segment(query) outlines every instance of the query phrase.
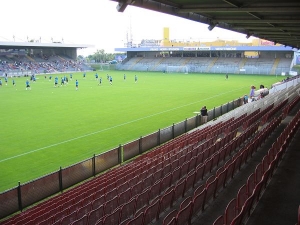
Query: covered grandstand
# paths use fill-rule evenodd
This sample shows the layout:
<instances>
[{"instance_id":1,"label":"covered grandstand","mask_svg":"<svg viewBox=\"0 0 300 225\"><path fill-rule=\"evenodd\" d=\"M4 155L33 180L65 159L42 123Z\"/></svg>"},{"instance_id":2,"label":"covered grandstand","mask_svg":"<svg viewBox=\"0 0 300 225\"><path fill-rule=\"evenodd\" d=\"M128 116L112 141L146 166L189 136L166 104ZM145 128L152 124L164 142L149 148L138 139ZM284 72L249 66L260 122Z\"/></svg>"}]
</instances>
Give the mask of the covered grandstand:
<instances>
[{"instance_id":1,"label":"covered grandstand","mask_svg":"<svg viewBox=\"0 0 300 225\"><path fill-rule=\"evenodd\" d=\"M146 46L141 42L138 47L115 48L115 51L126 52L127 56L126 60L116 66L116 69L121 70L152 71L157 71L164 72L168 71L168 67L186 67L186 71L194 73L221 73L244 74L258 74L287 75L292 70L296 56L295 49L281 45L276 45L272 42L265 41L265 40L256 39L249 43L243 43L235 41L227 41L219 40L211 42L183 42L175 43L171 41L157 41ZM170 40L169 36L164 36L162 40ZM178 72L182 72L179 68Z\"/></svg>"},{"instance_id":2,"label":"covered grandstand","mask_svg":"<svg viewBox=\"0 0 300 225\"><path fill-rule=\"evenodd\" d=\"M52 43L23 42L22 42L0 42L0 76L22 76L34 74L57 73L64 72L93 70L83 62L77 60L77 48L87 48L92 46L90 45L78 45L74 44Z\"/></svg>"}]
</instances>

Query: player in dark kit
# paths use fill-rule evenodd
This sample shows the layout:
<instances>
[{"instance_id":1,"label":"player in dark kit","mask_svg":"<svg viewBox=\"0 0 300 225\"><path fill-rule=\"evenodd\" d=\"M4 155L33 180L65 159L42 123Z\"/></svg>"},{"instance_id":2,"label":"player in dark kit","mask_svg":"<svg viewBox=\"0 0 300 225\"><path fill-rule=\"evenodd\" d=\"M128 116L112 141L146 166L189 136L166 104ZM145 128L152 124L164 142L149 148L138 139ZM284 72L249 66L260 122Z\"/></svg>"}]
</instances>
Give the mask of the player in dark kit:
<instances>
[{"instance_id":1,"label":"player in dark kit","mask_svg":"<svg viewBox=\"0 0 300 225\"><path fill-rule=\"evenodd\" d=\"M75 82L76 90L78 90L79 83L77 79Z\"/></svg>"},{"instance_id":2,"label":"player in dark kit","mask_svg":"<svg viewBox=\"0 0 300 225\"><path fill-rule=\"evenodd\" d=\"M31 90L30 83L28 79L26 81L26 91L27 89Z\"/></svg>"}]
</instances>

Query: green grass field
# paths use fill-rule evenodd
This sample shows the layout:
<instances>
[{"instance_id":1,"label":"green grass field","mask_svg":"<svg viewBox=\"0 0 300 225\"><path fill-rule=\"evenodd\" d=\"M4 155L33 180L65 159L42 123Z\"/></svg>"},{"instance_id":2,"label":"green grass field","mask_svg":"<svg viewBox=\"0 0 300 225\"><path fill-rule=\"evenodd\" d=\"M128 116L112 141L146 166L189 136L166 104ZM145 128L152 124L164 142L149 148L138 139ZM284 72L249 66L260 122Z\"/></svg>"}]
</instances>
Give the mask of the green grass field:
<instances>
[{"instance_id":1,"label":"green grass field","mask_svg":"<svg viewBox=\"0 0 300 225\"><path fill-rule=\"evenodd\" d=\"M267 87L283 78L274 76L236 75L229 74L229 79L225 81L225 75L183 74L174 74L131 72L126 71L126 81L122 80L124 72L116 71L97 71L102 78L102 86L98 85L93 72L88 73L84 80L82 73L74 73L68 85L54 88L54 74L51 81L40 75L35 83L31 82L31 90L25 90L25 84L26 78L15 78L16 86L12 86L12 78L8 78L8 85L2 80L3 84L0 88L1 104L1 123L0 136L1 140L0 159L0 192L16 186L19 181L23 183L34 179L57 170L61 167L66 167L97 154L133 140L191 117L205 104L209 110L214 107L231 101L249 92L250 86L263 84ZM107 73L113 77L113 85L110 85L106 77ZM75 79L79 80L79 90L75 91ZM134 83L134 75L138 75L138 82ZM61 78L65 74L59 74L59 83Z\"/></svg>"}]
</instances>

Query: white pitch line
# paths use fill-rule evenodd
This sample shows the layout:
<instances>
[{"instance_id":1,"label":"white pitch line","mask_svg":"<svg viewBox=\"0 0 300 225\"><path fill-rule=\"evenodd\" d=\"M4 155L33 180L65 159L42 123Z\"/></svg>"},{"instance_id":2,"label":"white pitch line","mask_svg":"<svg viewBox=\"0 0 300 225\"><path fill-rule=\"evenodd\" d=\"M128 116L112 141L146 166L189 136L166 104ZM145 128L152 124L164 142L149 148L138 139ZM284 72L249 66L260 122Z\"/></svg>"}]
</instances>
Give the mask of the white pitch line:
<instances>
[{"instance_id":1,"label":"white pitch line","mask_svg":"<svg viewBox=\"0 0 300 225\"><path fill-rule=\"evenodd\" d=\"M242 86L241 88L235 89L228 92L224 92L224 93L212 96L208 98L199 100L199 101L176 107L171 109L167 110L157 113L144 117L124 123L97 131L87 134L80 136L67 140L50 145L33 150L32 150L28 152L17 155L7 158L0 160L0 163L13 159L30 154L36 152L49 148L63 144L76 140L90 136L96 134L106 131L129 124L139 121L168 112L181 108L191 105L220 96L237 90L242 89Z\"/></svg>"}]
</instances>

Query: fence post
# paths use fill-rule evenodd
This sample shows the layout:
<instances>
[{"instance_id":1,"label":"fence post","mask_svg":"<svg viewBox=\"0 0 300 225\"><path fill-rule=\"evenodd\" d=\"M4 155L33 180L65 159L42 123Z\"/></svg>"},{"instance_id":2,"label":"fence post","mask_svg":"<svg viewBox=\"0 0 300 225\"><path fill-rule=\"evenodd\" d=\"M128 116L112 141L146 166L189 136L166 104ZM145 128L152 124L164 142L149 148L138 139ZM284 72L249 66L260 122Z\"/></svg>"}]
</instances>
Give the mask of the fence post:
<instances>
[{"instance_id":1,"label":"fence post","mask_svg":"<svg viewBox=\"0 0 300 225\"><path fill-rule=\"evenodd\" d=\"M232 101L233 107L232 111L233 110L235 109L234 104L234 100Z\"/></svg>"},{"instance_id":2,"label":"fence post","mask_svg":"<svg viewBox=\"0 0 300 225\"><path fill-rule=\"evenodd\" d=\"M92 173L95 178L96 175L96 167L95 154L94 154L92 158Z\"/></svg>"},{"instance_id":3,"label":"fence post","mask_svg":"<svg viewBox=\"0 0 300 225\"><path fill-rule=\"evenodd\" d=\"M118 153L118 161L120 165L121 165L121 163L123 162L123 158L122 155L123 157L122 150L122 146L123 145L119 144Z\"/></svg>"},{"instance_id":4,"label":"fence post","mask_svg":"<svg viewBox=\"0 0 300 225\"><path fill-rule=\"evenodd\" d=\"M214 106L213 113L213 119L211 120L215 119L215 108Z\"/></svg>"},{"instance_id":5,"label":"fence post","mask_svg":"<svg viewBox=\"0 0 300 225\"><path fill-rule=\"evenodd\" d=\"M60 192L63 192L63 184L62 171L62 167L60 167L59 174L59 186Z\"/></svg>"},{"instance_id":6,"label":"fence post","mask_svg":"<svg viewBox=\"0 0 300 225\"><path fill-rule=\"evenodd\" d=\"M158 131L157 144L158 147L161 143L161 142L160 139L161 141L160 132L161 134L161 129L159 129Z\"/></svg>"},{"instance_id":7,"label":"fence post","mask_svg":"<svg viewBox=\"0 0 300 225\"><path fill-rule=\"evenodd\" d=\"M187 119L186 117L185 124L185 134L187 131Z\"/></svg>"},{"instance_id":8,"label":"fence post","mask_svg":"<svg viewBox=\"0 0 300 225\"><path fill-rule=\"evenodd\" d=\"M224 105L221 105L220 110L221 117L223 114L223 108L222 110L223 106Z\"/></svg>"},{"instance_id":9,"label":"fence post","mask_svg":"<svg viewBox=\"0 0 300 225\"><path fill-rule=\"evenodd\" d=\"M175 136L175 130L174 126L175 126L173 122L172 129L172 137L174 140Z\"/></svg>"},{"instance_id":10,"label":"fence post","mask_svg":"<svg viewBox=\"0 0 300 225\"><path fill-rule=\"evenodd\" d=\"M229 101L227 104L227 112L226 113L230 112L229 111Z\"/></svg>"},{"instance_id":11,"label":"fence post","mask_svg":"<svg viewBox=\"0 0 300 225\"><path fill-rule=\"evenodd\" d=\"M142 136L140 136L139 143L139 154L142 154Z\"/></svg>"},{"instance_id":12,"label":"fence post","mask_svg":"<svg viewBox=\"0 0 300 225\"><path fill-rule=\"evenodd\" d=\"M22 200L21 187L20 180L18 183L17 193L18 191L18 202L19 210L22 211L23 209L22 204Z\"/></svg>"}]
</instances>

